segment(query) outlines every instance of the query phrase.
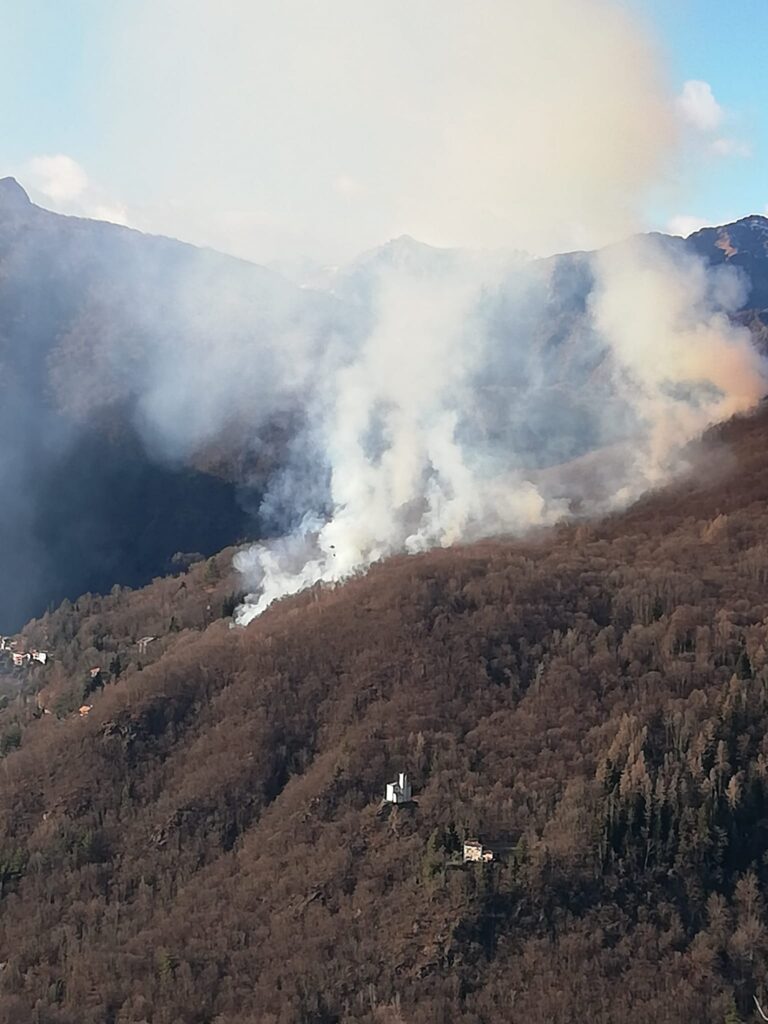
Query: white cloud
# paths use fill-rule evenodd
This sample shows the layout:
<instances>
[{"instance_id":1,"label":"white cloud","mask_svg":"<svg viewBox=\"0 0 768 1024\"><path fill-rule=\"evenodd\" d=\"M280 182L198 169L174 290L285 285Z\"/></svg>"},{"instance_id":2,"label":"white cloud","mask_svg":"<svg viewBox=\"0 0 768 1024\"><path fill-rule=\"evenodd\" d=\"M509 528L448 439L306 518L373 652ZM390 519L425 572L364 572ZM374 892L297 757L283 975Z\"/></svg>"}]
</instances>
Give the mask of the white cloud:
<instances>
[{"instance_id":1,"label":"white cloud","mask_svg":"<svg viewBox=\"0 0 768 1024\"><path fill-rule=\"evenodd\" d=\"M670 234L677 236L686 237L698 230L709 225L707 221L693 215L679 214L670 218L666 226L666 231Z\"/></svg>"},{"instance_id":2,"label":"white cloud","mask_svg":"<svg viewBox=\"0 0 768 1024\"><path fill-rule=\"evenodd\" d=\"M88 176L82 167L72 158L63 154L37 156L29 161L28 168L31 185L45 196L55 202L70 202L82 196L89 186Z\"/></svg>"},{"instance_id":3,"label":"white cloud","mask_svg":"<svg viewBox=\"0 0 768 1024\"><path fill-rule=\"evenodd\" d=\"M22 183L29 188L32 198L45 207L61 213L125 225L129 224L129 214L124 204L107 195L104 190L92 182L83 166L67 154L34 156L16 172Z\"/></svg>"},{"instance_id":4,"label":"white cloud","mask_svg":"<svg viewBox=\"0 0 768 1024\"><path fill-rule=\"evenodd\" d=\"M689 80L684 83L682 92L677 99L677 109L683 120L700 132L707 133L716 131L722 123L725 117L725 112L715 98L709 83L699 80Z\"/></svg>"},{"instance_id":5,"label":"white cloud","mask_svg":"<svg viewBox=\"0 0 768 1024\"><path fill-rule=\"evenodd\" d=\"M699 80L690 80L685 82L681 93L676 100L676 109L681 120L688 128L693 142L704 148L704 152L712 156L726 158L749 158L752 154L752 148L750 144L732 136L719 134L719 130L733 118L717 101L709 83Z\"/></svg>"},{"instance_id":6,"label":"white cloud","mask_svg":"<svg viewBox=\"0 0 768 1024\"><path fill-rule=\"evenodd\" d=\"M129 225L127 209L122 204L110 205L99 204L93 207L88 215L94 219L100 220L124 226Z\"/></svg>"},{"instance_id":7,"label":"white cloud","mask_svg":"<svg viewBox=\"0 0 768 1024\"><path fill-rule=\"evenodd\" d=\"M752 156L752 148L749 144L737 139L729 137L719 137L712 141L710 148L711 152L718 156L748 158Z\"/></svg>"}]
</instances>

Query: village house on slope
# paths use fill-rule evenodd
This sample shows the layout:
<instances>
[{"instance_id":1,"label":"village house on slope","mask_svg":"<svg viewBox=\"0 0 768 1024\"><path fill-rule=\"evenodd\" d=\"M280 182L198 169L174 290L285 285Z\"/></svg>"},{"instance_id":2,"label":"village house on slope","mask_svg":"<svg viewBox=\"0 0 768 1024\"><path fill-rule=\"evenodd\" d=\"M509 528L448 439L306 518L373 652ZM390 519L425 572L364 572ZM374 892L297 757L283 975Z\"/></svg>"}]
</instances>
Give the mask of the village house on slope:
<instances>
[{"instance_id":1,"label":"village house on slope","mask_svg":"<svg viewBox=\"0 0 768 1024\"><path fill-rule=\"evenodd\" d=\"M469 838L464 841L463 848L463 858L464 862L490 862L494 860L494 855L492 851L484 847L480 840L473 838Z\"/></svg>"},{"instance_id":2,"label":"village house on slope","mask_svg":"<svg viewBox=\"0 0 768 1024\"><path fill-rule=\"evenodd\" d=\"M46 652L33 649L27 652L15 650L16 642L14 641L12 646L8 644L0 649L11 655L14 666L20 667L33 661L46 665L49 656Z\"/></svg>"},{"instance_id":3,"label":"village house on slope","mask_svg":"<svg viewBox=\"0 0 768 1024\"><path fill-rule=\"evenodd\" d=\"M397 781L386 784L385 801L394 804L405 804L411 802L412 798L412 788L410 782L406 773L399 773Z\"/></svg>"}]
</instances>

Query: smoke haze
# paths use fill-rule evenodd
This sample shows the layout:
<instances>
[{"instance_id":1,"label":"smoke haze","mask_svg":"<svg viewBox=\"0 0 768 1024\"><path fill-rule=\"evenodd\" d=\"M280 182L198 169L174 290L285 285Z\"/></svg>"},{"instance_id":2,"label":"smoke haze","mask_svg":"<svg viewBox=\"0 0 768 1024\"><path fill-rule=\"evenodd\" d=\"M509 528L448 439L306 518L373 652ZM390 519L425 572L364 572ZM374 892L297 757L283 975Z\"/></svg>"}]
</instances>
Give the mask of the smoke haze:
<instances>
[{"instance_id":1,"label":"smoke haze","mask_svg":"<svg viewBox=\"0 0 768 1024\"><path fill-rule=\"evenodd\" d=\"M104 141L111 165L131 170L115 187L137 225L212 245L261 262L304 254L326 262L345 262L364 249L406 232L437 246L514 246L539 254L612 242L641 227L650 185L665 181L679 119L652 39L622 3L606 0L395 0L383 6L347 0L286 0L282 4L229 0L223 9L211 0L140 0L115 19L116 54L102 103L121 128ZM173 196L172 207L160 209L151 196Z\"/></svg>"},{"instance_id":2,"label":"smoke haze","mask_svg":"<svg viewBox=\"0 0 768 1024\"><path fill-rule=\"evenodd\" d=\"M733 270L714 271L669 242L641 239L610 248L575 268L588 278L581 311L571 306L556 352L536 349L541 323L552 323L552 289L567 293L567 281L542 280L541 270L520 270L501 280L481 264L415 274L413 262L371 268L369 330L353 358L338 366L320 366L313 377L311 426L305 442L327 471L327 497L321 505L302 502L302 473L293 481L298 526L290 535L240 554L236 562L254 591L237 616L244 624L277 598L318 581L336 581L395 551L412 551L550 523L568 513L574 499L542 472L557 462L557 452L573 457L613 446L612 460L599 470L600 488L586 505L594 511L624 503L675 472L682 448L712 421L753 406L765 388L763 367L745 330L734 327L727 316L743 302L744 283ZM420 145L406 148L406 160L417 154L426 178L402 188L397 199L420 226L437 225L452 238L514 242L588 239L618 237L634 226L644 199L671 160L673 102L663 96L660 62L637 25L615 4L550 0L543 4L446 6L437 47L454 73L440 101L440 145L425 158ZM566 382L548 362L565 358L581 364ZM431 111L415 103L416 117ZM615 445L626 454L617 466Z\"/></svg>"},{"instance_id":3,"label":"smoke haze","mask_svg":"<svg viewBox=\"0 0 768 1024\"><path fill-rule=\"evenodd\" d=\"M120 128L103 140L106 163L126 169L108 196L99 185L99 167L83 169L57 149L28 166L40 190L74 214L114 208L113 218L293 267L297 283L261 267L123 229L44 213L8 184L2 191L3 301L7 367L17 372L20 346L27 354L23 412L6 405L8 429L22 455L0 457L0 479L8 496L0 509L0 532L9 551L20 550L43 479L97 431L125 431L154 465L214 470L260 499L254 533L267 539L237 557L251 595L238 615L244 623L279 597L316 582L339 580L388 555L506 533L619 506L678 471L685 445L712 421L750 407L764 391L763 364L729 315L744 304L746 282L734 269L711 269L679 240L626 237L645 228L645 212L676 173L677 139L685 123L719 128L676 100L666 86L663 58L642 25L619 0L398 0L378 6L345 0L290 0L278 5L240 0L140 0L108 15L114 35L108 83L93 103ZM543 259L523 256L599 246L608 248Z\"/></svg>"},{"instance_id":4,"label":"smoke haze","mask_svg":"<svg viewBox=\"0 0 768 1024\"><path fill-rule=\"evenodd\" d=\"M711 423L754 406L766 388L765 368L747 329L735 326L728 317L743 303L745 282L733 268L712 269L671 241L642 237L584 259L592 279L580 314L561 277L537 262L504 276L453 269L430 277L388 267L377 272L372 327L353 360L318 376L311 431L303 443L328 470L328 491L316 506L303 500L318 489L306 482L302 464L290 487L299 524L289 536L252 547L235 558L254 594L237 614L244 625L276 599L317 582L340 580L385 556L548 525L571 513L577 498L582 512L599 512L625 504L680 469L682 449ZM537 323L551 328L555 315L549 290L555 281L567 299L570 327L555 349L536 346ZM578 475L563 478L556 471L564 453L571 460L591 453L588 491Z\"/></svg>"}]
</instances>

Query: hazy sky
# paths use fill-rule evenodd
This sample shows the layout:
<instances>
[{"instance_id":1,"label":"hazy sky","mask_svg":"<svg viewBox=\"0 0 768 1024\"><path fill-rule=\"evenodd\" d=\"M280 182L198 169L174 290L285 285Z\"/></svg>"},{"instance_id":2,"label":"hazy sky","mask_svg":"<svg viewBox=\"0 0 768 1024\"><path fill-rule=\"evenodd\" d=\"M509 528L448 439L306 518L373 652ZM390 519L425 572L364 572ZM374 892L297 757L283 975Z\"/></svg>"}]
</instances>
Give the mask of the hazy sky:
<instances>
[{"instance_id":1,"label":"hazy sky","mask_svg":"<svg viewBox=\"0 0 768 1024\"><path fill-rule=\"evenodd\" d=\"M761 48L768 31L768 4L761 0L725 5L719 0L409 0L159 0L0 0L0 171L17 175L36 201L56 210L116 220L263 261L302 255L334 263L405 231L434 244L522 247L537 253L604 242L636 228L653 227L681 231L767 209L766 116L768 87Z\"/></svg>"}]
</instances>

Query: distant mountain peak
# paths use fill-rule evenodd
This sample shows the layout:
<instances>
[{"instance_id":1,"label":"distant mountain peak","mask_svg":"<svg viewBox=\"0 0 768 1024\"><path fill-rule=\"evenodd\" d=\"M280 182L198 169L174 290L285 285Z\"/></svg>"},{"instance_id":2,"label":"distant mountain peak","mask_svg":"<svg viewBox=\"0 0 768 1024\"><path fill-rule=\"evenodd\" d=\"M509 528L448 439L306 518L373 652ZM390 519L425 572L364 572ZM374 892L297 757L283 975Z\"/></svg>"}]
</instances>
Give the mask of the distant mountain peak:
<instances>
[{"instance_id":1,"label":"distant mountain peak","mask_svg":"<svg viewBox=\"0 0 768 1024\"><path fill-rule=\"evenodd\" d=\"M745 227L762 230L763 231L768 231L768 217L760 214L751 214L733 223L735 224L729 226L741 225Z\"/></svg>"},{"instance_id":2,"label":"distant mountain peak","mask_svg":"<svg viewBox=\"0 0 768 1024\"><path fill-rule=\"evenodd\" d=\"M385 259L392 260L411 259L421 257L428 257L432 254L437 254L451 252L452 250L434 246L416 239L412 235L402 234L362 254L356 262L370 258L377 260Z\"/></svg>"},{"instance_id":3,"label":"distant mountain peak","mask_svg":"<svg viewBox=\"0 0 768 1024\"><path fill-rule=\"evenodd\" d=\"M757 232L761 234L768 233L768 217L760 214L751 214L737 220L722 224L703 227L689 235L688 239L710 236L714 233L743 232Z\"/></svg>"},{"instance_id":4,"label":"distant mountain peak","mask_svg":"<svg viewBox=\"0 0 768 1024\"><path fill-rule=\"evenodd\" d=\"M768 218L758 214L752 214L736 221L723 225L703 228L689 236L686 243L714 264L733 261L742 265L747 261L759 261L758 265L762 267L768 255ZM760 281L752 279L753 299L759 289L761 298L758 304L762 306L767 293L762 282L763 275L759 274Z\"/></svg>"},{"instance_id":5,"label":"distant mountain peak","mask_svg":"<svg viewBox=\"0 0 768 1024\"><path fill-rule=\"evenodd\" d=\"M0 206L5 208L14 207L20 208L31 205L31 201L27 193L14 177L8 176L0 179Z\"/></svg>"},{"instance_id":6,"label":"distant mountain peak","mask_svg":"<svg viewBox=\"0 0 768 1024\"><path fill-rule=\"evenodd\" d=\"M390 246L396 246L417 248L421 249L434 248L427 243L422 242L416 239L412 235L406 234L403 234L391 239L386 244Z\"/></svg>"}]
</instances>

